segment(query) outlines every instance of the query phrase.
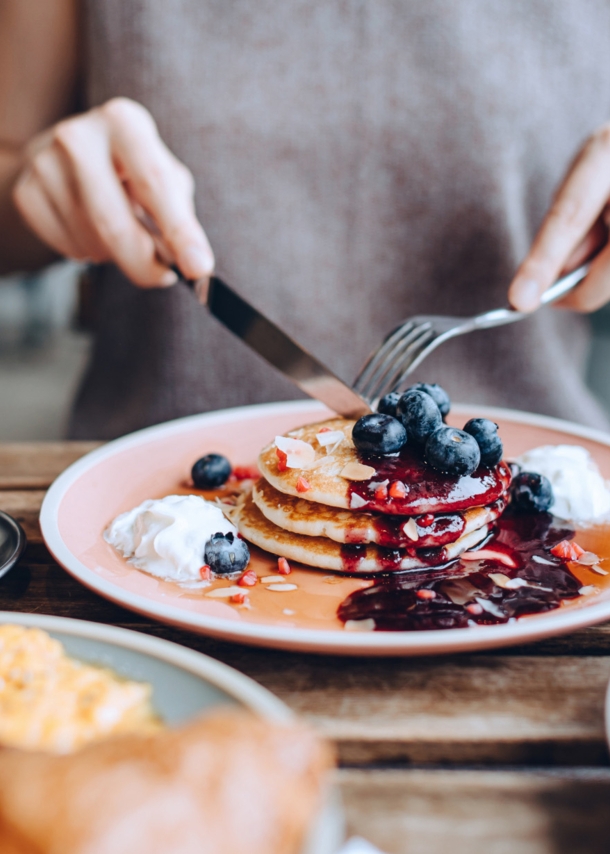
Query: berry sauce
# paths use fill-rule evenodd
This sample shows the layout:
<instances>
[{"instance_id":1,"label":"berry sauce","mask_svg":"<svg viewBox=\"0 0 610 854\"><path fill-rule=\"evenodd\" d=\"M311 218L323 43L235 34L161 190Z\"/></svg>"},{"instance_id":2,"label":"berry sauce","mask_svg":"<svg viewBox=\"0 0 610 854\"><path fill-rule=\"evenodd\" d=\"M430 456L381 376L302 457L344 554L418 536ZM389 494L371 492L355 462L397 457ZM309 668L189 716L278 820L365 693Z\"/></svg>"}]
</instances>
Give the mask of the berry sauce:
<instances>
[{"instance_id":1,"label":"berry sauce","mask_svg":"<svg viewBox=\"0 0 610 854\"><path fill-rule=\"evenodd\" d=\"M493 503L505 494L511 482L511 472L504 461L491 468L480 467L470 476L452 476L440 473L428 466L413 448L406 446L397 454L384 457L371 456L359 453L360 462L375 468L375 475L368 481L351 482L349 487L350 507L389 514L410 515L448 513ZM378 498L378 491L369 484L387 481L391 484L397 480L407 488L404 497L393 498L390 494ZM358 496L354 503L352 496Z\"/></svg>"},{"instance_id":2,"label":"berry sauce","mask_svg":"<svg viewBox=\"0 0 610 854\"><path fill-rule=\"evenodd\" d=\"M562 540L572 538L575 532L547 513L514 514L508 511L498 521L493 535L482 548L505 555L505 561L489 558L472 561L457 560L441 569L423 570L395 573L376 580L372 586L354 592L343 601L338 610L338 616L341 621L374 619L376 630L405 631L463 628L474 625L506 623L509 619L556 609L562 601L579 597L581 583L572 573L566 563L550 554L550 549ZM512 586L518 578L521 586Z\"/></svg>"},{"instance_id":3,"label":"berry sauce","mask_svg":"<svg viewBox=\"0 0 610 854\"><path fill-rule=\"evenodd\" d=\"M420 550L438 547L454 542L462 536L466 526L466 522L463 512L436 515L428 514L413 517L416 527L417 539L413 540L404 532L404 527L408 520L403 516L384 514L376 515L372 522L377 534L376 542L382 547L393 549L402 548L411 556L419 555ZM367 531L355 525L345 531L346 542L356 544L366 541ZM504 499L499 499L489 509L495 519L503 512L506 503Z\"/></svg>"}]
</instances>

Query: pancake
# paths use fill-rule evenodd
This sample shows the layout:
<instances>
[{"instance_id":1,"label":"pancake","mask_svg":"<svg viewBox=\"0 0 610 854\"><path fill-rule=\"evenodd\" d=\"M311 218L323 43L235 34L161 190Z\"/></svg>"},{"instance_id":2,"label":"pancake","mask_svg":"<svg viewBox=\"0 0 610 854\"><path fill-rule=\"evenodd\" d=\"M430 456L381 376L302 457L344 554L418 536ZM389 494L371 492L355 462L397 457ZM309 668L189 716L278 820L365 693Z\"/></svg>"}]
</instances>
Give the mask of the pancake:
<instances>
[{"instance_id":1,"label":"pancake","mask_svg":"<svg viewBox=\"0 0 610 854\"><path fill-rule=\"evenodd\" d=\"M412 515L450 513L490 505L505 495L510 484L511 473L504 461L492 468L481 467L470 476L450 476L435 471L422 460L420 454L407 444L399 454L385 457L365 456L357 452L350 436L355 421L338 418L319 423L307 425L286 435L310 444L313 450L304 468L282 468L274 443L266 447L259 456L259 467L264 478L280 492L320 504L351 510L366 510L395 515ZM372 484L392 483L397 481L406 487L406 496L399 498L379 497L379 491ZM339 444L325 449L315 436L322 430L335 431L343 436ZM359 469L358 474L367 476L365 480L353 480L354 468Z\"/></svg>"},{"instance_id":2,"label":"pancake","mask_svg":"<svg viewBox=\"0 0 610 854\"><path fill-rule=\"evenodd\" d=\"M456 541L461 537L495 521L504 509L504 501L500 499L492 505L448 514L439 514L429 518L396 516L385 514L375 514L364 511L350 511L332 507L281 493L262 478L254 485L252 495L254 503L268 520L286 531L313 537L325 537L340 543L372 543L391 548L426 548L442 546ZM409 537L403 529L409 518L414 520L416 530L411 530L413 536Z\"/></svg>"},{"instance_id":3,"label":"pancake","mask_svg":"<svg viewBox=\"0 0 610 854\"><path fill-rule=\"evenodd\" d=\"M254 503L250 492L241 497L236 506L225 508L225 512L244 538L265 551L311 567L332 571L372 574L382 572L421 569L444 564L483 541L489 533L488 527L484 526L443 547L418 551L412 548L412 555L405 549L389 549L373 544L357 544L343 545L325 537L308 536L294 533L284 530L268 520Z\"/></svg>"}]
</instances>

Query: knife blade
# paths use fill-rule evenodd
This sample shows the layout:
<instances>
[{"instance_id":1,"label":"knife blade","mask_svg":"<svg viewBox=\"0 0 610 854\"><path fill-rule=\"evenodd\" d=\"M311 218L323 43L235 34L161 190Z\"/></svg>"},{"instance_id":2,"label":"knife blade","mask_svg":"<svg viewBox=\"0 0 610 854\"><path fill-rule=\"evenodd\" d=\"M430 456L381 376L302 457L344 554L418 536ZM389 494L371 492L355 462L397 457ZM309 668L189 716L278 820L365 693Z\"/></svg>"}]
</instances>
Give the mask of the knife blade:
<instances>
[{"instance_id":1,"label":"knife blade","mask_svg":"<svg viewBox=\"0 0 610 854\"><path fill-rule=\"evenodd\" d=\"M357 418L372 411L367 402L315 358L217 276L192 281L183 280L194 290L200 302L205 305L213 316L270 364L290 379L309 396L322 402L335 412L347 418Z\"/></svg>"}]
</instances>

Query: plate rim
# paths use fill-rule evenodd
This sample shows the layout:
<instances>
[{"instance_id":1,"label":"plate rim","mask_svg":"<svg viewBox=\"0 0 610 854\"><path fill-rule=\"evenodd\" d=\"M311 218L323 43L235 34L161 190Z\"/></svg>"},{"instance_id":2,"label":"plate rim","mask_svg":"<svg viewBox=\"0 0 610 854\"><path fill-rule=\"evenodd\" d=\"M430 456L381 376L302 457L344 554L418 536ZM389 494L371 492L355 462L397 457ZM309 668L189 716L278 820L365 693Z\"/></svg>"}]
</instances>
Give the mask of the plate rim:
<instances>
[{"instance_id":1,"label":"plate rim","mask_svg":"<svg viewBox=\"0 0 610 854\"><path fill-rule=\"evenodd\" d=\"M610 619L610 600L578 610L550 612L519 623L421 632L345 632L319 629L283 627L254 623L242 623L185 611L153 601L112 584L81 563L65 544L57 526L57 518L61 501L67 490L80 476L105 458L163 435L179 434L200 422L219 422L223 424L256 415L311 414L330 412L323 404L311 399L247 405L188 416L148 427L106 443L73 463L55 479L44 498L40 514L40 526L45 544L56 561L82 584L100 595L128 609L180 628L235 642L297 651L349 655L429 655L486 649L528 643L588 626ZM552 417L508 408L455 403L451 412L466 414L475 410L481 417L504 419L517 423L560 431L610 447L610 433Z\"/></svg>"},{"instance_id":2,"label":"plate rim","mask_svg":"<svg viewBox=\"0 0 610 854\"><path fill-rule=\"evenodd\" d=\"M12 623L97 641L148 655L190 673L216 687L253 712L274 723L284 723L294 719L294 714L285 703L250 677L236 669L206 654L174 642L145 633L116 626L68 617L2 610L0 614L0 625Z\"/></svg>"}]
</instances>

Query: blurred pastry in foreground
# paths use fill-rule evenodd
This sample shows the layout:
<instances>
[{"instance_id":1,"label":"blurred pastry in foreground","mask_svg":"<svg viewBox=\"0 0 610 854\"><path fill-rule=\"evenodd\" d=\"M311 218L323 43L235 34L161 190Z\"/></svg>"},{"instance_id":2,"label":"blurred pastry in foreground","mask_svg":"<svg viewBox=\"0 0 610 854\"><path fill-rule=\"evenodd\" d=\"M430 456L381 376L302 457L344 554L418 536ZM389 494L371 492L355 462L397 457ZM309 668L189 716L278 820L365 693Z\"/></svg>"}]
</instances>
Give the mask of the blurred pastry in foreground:
<instances>
[{"instance_id":1,"label":"blurred pastry in foreground","mask_svg":"<svg viewBox=\"0 0 610 854\"><path fill-rule=\"evenodd\" d=\"M56 756L6 748L0 751L0 851L7 854L225 854L299 854L308 828L320 807L325 775L331 764L330 750L303 724L271 724L246 713L224 709L177 729L169 729L149 736L122 736L88 746L69 756Z\"/></svg>"}]
</instances>

